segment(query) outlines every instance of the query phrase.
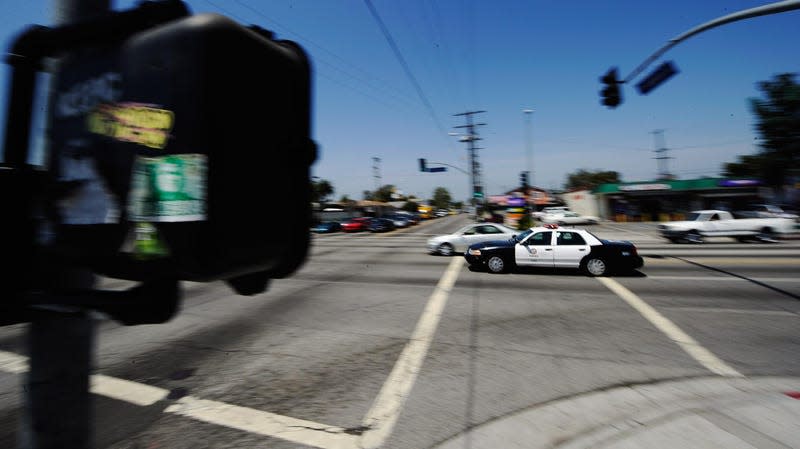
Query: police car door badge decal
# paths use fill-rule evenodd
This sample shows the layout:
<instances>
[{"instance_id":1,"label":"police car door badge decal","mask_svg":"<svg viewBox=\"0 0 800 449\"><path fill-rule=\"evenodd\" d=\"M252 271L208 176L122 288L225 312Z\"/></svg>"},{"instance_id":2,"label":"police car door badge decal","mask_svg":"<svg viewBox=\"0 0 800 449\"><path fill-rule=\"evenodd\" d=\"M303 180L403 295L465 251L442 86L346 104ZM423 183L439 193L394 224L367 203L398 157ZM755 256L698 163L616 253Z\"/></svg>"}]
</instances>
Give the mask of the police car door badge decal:
<instances>
[{"instance_id":1,"label":"police car door badge decal","mask_svg":"<svg viewBox=\"0 0 800 449\"><path fill-rule=\"evenodd\" d=\"M206 219L206 154L174 154L158 157L137 157L134 163L132 177L132 187L128 203L128 213L130 221L139 222L171 222L202 221Z\"/></svg>"}]
</instances>

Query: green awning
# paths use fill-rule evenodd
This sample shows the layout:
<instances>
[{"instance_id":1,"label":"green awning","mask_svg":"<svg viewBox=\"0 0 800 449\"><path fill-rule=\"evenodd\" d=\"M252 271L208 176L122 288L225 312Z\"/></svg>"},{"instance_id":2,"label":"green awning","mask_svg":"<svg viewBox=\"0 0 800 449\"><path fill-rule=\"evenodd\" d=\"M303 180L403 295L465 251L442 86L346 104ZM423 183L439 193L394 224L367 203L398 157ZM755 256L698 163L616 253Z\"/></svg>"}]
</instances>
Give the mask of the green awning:
<instances>
[{"instance_id":1,"label":"green awning","mask_svg":"<svg viewBox=\"0 0 800 449\"><path fill-rule=\"evenodd\" d=\"M601 184L593 190L594 194L629 193L640 192L656 192L661 191L665 192L680 191L729 189L739 189L745 187L753 187L761 184L759 180L747 179L715 178L700 178L702 179L684 180L660 180L643 182L621 183L613 183Z\"/></svg>"}]
</instances>

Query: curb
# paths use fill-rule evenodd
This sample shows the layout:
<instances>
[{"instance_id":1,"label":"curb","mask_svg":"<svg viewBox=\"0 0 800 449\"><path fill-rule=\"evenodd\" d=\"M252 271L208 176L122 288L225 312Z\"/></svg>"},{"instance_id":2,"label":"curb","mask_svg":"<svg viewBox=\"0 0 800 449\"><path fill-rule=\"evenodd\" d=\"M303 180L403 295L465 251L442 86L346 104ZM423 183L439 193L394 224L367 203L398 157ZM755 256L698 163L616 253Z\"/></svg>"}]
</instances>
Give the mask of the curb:
<instances>
[{"instance_id":1,"label":"curb","mask_svg":"<svg viewBox=\"0 0 800 449\"><path fill-rule=\"evenodd\" d=\"M434 447L441 449L461 449L468 441L472 447L535 448L551 448L578 449L599 447L612 441L618 441L651 430L658 424L711 406L724 408L755 404L758 400L791 400L784 393L800 389L800 378L781 377L745 378L703 377L618 387L581 394L553 401L492 420L451 438ZM794 444L800 444L799 433Z\"/></svg>"}]
</instances>

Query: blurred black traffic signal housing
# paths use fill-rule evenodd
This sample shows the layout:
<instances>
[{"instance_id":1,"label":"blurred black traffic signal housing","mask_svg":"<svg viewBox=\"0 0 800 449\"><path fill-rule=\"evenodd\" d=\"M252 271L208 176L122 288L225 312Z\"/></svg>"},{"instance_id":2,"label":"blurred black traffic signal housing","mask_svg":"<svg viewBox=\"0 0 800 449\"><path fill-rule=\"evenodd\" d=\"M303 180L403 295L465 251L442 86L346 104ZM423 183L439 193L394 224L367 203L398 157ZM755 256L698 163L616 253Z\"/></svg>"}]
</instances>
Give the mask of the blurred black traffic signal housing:
<instances>
[{"instance_id":1,"label":"blurred black traffic signal housing","mask_svg":"<svg viewBox=\"0 0 800 449\"><path fill-rule=\"evenodd\" d=\"M601 96L602 98L601 103L610 108L616 108L622 101L620 85L623 82L618 80L618 71L616 67L612 67L605 75L600 78L601 81L605 86L601 92Z\"/></svg>"},{"instance_id":2,"label":"blurred black traffic signal housing","mask_svg":"<svg viewBox=\"0 0 800 449\"><path fill-rule=\"evenodd\" d=\"M422 172L426 172L427 170L426 163L426 159L422 158L420 158L419 161L420 171Z\"/></svg>"},{"instance_id":3,"label":"blurred black traffic signal housing","mask_svg":"<svg viewBox=\"0 0 800 449\"><path fill-rule=\"evenodd\" d=\"M520 183L522 188L528 187L529 182L528 173L527 171L524 171L520 173Z\"/></svg>"},{"instance_id":4,"label":"blurred black traffic signal housing","mask_svg":"<svg viewBox=\"0 0 800 449\"><path fill-rule=\"evenodd\" d=\"M0 194L10 218L0 223L4 235L11 235L14 245L3 254L13 269L0 274L5 290L0 305L0 322L25 321L28 310L40 302L107 311L128 325L166 321L177 310L177 281L227 281L238 294L253 295L266 290L269 279L287 277L302 265L308 252L311 215L310 167L316 158L316 145L310 135L311 99L311 64L303 49L293 42L274 39L271 33L256 26L244 26L222 16L213 14L191 15L182 1L147 2L131 10L111 13L80 24L52 28L37 26L27 28L14 41L7 61L12 70L3 157L0 167ZM47 165L28 167L32 107L43 59L61 57L50 95L54 100L45 113L49 123ZM78 294L55 285L57 280L78 271L141 282L124 297L86 288Z\"/></svg>"}]
</instances>

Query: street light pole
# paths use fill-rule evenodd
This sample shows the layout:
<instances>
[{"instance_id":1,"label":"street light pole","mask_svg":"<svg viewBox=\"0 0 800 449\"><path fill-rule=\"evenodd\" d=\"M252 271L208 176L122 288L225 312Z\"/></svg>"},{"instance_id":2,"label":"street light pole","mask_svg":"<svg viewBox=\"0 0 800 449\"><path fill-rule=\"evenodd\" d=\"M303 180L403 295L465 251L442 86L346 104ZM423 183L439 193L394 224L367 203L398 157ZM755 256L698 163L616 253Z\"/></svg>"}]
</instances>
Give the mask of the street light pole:
<instances>
[{"instance_id":1,"label":"street light pole","mask_svg":"<svg viewBox=\"0 0 800 449\"><path fill-rule=\"evenodd\" d=\"M526 158L526 167L528 171L528 182L530 186L534 185L533 178L532 153L531 121L531 116L534 110L530 109L523 109L522 111L524 115L525 121Z\"/></svg>"}]
</instances>

